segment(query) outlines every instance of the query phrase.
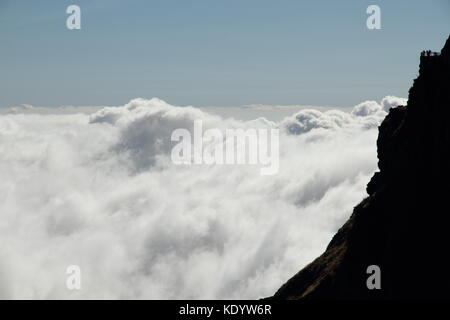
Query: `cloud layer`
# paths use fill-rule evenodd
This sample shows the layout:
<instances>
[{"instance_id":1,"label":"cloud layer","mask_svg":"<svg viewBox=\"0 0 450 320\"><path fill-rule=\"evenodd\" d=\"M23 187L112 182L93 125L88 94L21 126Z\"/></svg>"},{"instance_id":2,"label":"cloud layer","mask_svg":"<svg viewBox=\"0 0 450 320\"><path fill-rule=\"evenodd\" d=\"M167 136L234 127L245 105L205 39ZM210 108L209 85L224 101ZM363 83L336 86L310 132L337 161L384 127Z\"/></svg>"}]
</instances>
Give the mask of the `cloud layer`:
<instances>
[{"instance_id":1,"label":"cloud layer","mask_svg":"<svg viewBox=\"0 0 450 320\"><path fill-rule=\"evenodd\" d=\"M0 243L0 298L89 298L203 299L260 298L271 294L296 271L322 252L332 236L347 218L356 204L365 196L365 186L376 167L376 147L377 127L390 107L404 103L400 98L386 97L380 104L370 101L359 104L352 112L303 110L279 122L274 122L261 118L250 121L241 121L209 114L194 107L174 107L158 99L136 99L121 107L106 107L92 114L75 113L71 114L16 113L0 115ZM280 128L280 172L273 176L261 176L258 169L252 166L208 165L175 166L170 160L170 133L177 128L192 130L193 120L202 119L206 128ZM82 289L71 291L66 288L66 267L78 264L82 271Z\"/></svg>"}]
</instances>

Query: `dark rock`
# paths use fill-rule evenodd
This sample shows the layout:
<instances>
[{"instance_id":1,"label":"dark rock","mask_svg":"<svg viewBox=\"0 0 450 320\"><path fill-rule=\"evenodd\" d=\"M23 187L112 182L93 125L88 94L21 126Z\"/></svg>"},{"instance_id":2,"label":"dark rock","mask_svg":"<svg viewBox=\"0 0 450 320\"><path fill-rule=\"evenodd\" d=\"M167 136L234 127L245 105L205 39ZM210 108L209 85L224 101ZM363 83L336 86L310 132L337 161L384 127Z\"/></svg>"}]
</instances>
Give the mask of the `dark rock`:
<instances>
[{"instance_id":1,"label":"dark rock","mask_svg":"<svg viewBox=\"0 0 450 320\"><path fill-rule=\"evenodd\" d=\"M355 207L353 214L332 239L324 253L298 273L279 289L271 299L307 299L336 298L340 299L403 298L450 298L450 235L450 187L450 36L439 55L421 55L419 75L409 92L407 106L400 106L391 110L379 128L378 147L379 171L373 177L367 187L368 197ZM366 271L369 265L378 265L381 270L381 289L368 290L366 282L369 275Z\"/></svg>"}]
</instances>

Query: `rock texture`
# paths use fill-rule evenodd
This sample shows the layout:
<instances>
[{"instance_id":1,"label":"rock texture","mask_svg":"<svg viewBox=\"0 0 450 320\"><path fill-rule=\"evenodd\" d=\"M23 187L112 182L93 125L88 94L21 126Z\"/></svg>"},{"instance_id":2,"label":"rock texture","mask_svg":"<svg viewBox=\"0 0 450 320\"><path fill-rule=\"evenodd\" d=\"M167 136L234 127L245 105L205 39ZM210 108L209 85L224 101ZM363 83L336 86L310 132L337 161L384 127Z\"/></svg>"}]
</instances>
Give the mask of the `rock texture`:
<instances>
[{"instance_id":1,"label":"rock texture","mask_svg":"<svg viewBox=\"0 0 450 320\"><path fill-rule=\"evenodd\" d=\"M421 56L419 75L409 92L407 106L400 106L391 110L379 129L378 145L379 172L375 173L367 187L369 196L355 207L353 214L333 238L324 253L283 285L272 298L277 299L303 299L340 298L344 299L401 298L450 298L450 114L450 36L439 55ZM366 283L368 277L367 270L368 265L378 265L381 270L381 289L368 289Z\"/></svg>"}]
</instances>

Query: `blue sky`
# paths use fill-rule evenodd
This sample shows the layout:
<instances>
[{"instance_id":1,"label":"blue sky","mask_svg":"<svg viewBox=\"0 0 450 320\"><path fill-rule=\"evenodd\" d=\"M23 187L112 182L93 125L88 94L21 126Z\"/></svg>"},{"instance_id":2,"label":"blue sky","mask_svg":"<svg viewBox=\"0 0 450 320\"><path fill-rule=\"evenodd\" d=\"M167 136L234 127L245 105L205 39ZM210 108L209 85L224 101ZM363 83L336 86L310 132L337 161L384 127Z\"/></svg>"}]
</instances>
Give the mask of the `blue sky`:
<instances>
[{"instance_id":1,"label":"blue sky","mask_svg":"<svg viewBox=\"0 0 450 320\"><path fill-rule=\"evenodd\" d=\"M38 1L0 0L0 107L28 104L43 106L78 105L120 105L135 97L159 97L174 105L215 106L236 106L248 104L277 104L350 106L367 99L377 99L389 94L405 97L413 80L417 75L419 54L422 49L440 50L450 31L450 0L423 1L405 0L388 1L384 0L313 1L227 0L156 1L134 0L123 1L113 0L44 0ZM71 30L66 29L66 7L71 4L80 5L82 13L82 30ZM366 26L366 7L371 4L380 5L382 14L382 30L368 30Z\"/></svg>"}]
</instances>

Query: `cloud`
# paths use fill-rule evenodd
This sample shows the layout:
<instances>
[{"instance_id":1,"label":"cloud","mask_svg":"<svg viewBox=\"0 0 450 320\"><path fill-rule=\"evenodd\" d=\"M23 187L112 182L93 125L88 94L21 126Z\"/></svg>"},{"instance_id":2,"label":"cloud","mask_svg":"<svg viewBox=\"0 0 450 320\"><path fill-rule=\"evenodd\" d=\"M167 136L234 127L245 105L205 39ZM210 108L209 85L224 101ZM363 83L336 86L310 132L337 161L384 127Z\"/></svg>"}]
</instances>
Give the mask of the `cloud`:
<instances>
[{"instance_id":1,"label":"cloud","mask_svg":"<svg viewBox=\"0 0 450 320\"><path fill-rule=\"evenodd\" d=\"M263 118L244 121L212 115L193 107L174 107L158 99L136 99L121 107L106 107L93 113L51 114L21 113L0 115L0 239L4 245L0 248L0 297L7 298L89 299L98 298L194 299L259 298L272 294L282 283L324 250L331 237L348 217L354 207L365 195L365 186L376 168L376 128L386 113L381 106L371 103L355 106L354 112L303 110L276 123ZM177 166L170 161L170 134L176 127L191 130L195 119L202 119L206 128L280 128L280 172L273 176L261 176L258 169L251 166L225 165L205 165ZM80 266L82 273L82 289L71 291L66 288L66 267L76 264Z\"/></svg>"},{"instance_id":2,"label":"cloud","mask_svg":"<svg viewBox=\"0 0 450 320\"><path fill-rule=\"evenodd\" d=\"M56 107L49 107L35 106L27 104L23 104L20 106L16 106L5 108L0 108L0 115L5 114L69 114L80 113L89 114L100 110L106 107L104 106L63 106L55 108Z\"/></svg>"},{"instance_id":3,"label":"cloud","mask_svg":"<svg viewBox=\"0 0 450 320\"><path fill-rule=\"evenodd\" d=\"M392 108L402 105L405 106L407 103L407 99L403 98L399 98L394 96L387 96L382 99L381 104L383 108L383 110L387 112Z\"/></svg>"},{"instance_id":4,"label":"cloud","mask_svg":"<svg viewBox=\"0 0 450 320\"><path fill-rule=\"evenodd\" d=\"M373 101L365 101L355 106L351 113L352 115L359 116L363 117L371 115L376 114L382 111L381 107L377 102Z\"/></svg>"},{"instance_id":5,"label":"cloud","mask_svg":"<svg viewBox=\"0 0 450 320\"><path fill-rule=\"evenodd\" d=\"M381 105L374 101L365 101L355 106L350 113L338 110L328 110L323 112L316 110L302 110L290 117L286 117L281 123L281 127L285 129L290 134L299 135L317 129L321 129L330 132L352 130L362 130L377 127L387 114ZM387 101L385 97L382 101L386 104L394 105L398 100L388 99ZM399 99L400 98L390 97L391 98Z\"/></svg>"}]
</instances>

